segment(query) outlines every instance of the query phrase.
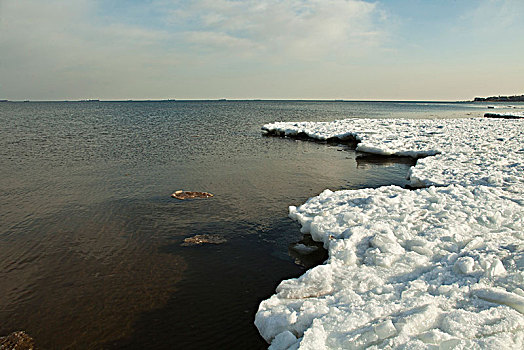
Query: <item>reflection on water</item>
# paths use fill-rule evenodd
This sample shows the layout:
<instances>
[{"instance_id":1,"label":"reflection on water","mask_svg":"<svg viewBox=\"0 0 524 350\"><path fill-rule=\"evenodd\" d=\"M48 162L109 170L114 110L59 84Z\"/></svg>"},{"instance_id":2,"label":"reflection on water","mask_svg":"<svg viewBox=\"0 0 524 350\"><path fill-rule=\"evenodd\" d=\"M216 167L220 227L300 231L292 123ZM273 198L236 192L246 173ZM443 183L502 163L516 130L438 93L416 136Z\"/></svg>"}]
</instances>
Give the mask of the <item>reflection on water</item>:
<instances>
[{"instance_id":1,"label":"reflection on water","mask_svg":"<svg viewBox=\"0 0 524 350\"><path fill-rule=\"evenodd\" d=\"M464 112L470 107L417 107L366 103L246 102L188 102L114 103L93 102L85 103L0 103L1 139L0 204L0 335L22 328L35 338L38 346L45 348L264 348L265 344L252 324L258 303L272 293L281 279L301 275L304 270L288 252L289 245L302 239L298 225L287 217L287 206L300 204L328 187L332 189L372 187L388 184L404 185L409 164L362 162L354 152L316 143L261 137L260 125L277 120L331 120L354 116L369 117L398 115L404 113ZM182 246L184 239L196 235L221 235L227 242L215 245ZM215 194L213 198L180 201L169 196L176 190L203 191Z\"/></svg>"},{"instance_id":2,"label":"reflection on water","mask_svg":"<svg viewBox=\"0 0 524 350\"><path fill-rule=\"evenodd\" d=\"M0 317L4 331L21 328L27 329L42 347L58 348L94 346L131 332L132 321L136 314L163 305L176 288L176 283L180 278L187 265L182 257L166 254L157 254L153 245L141 244L140 239L128 239L138 230L143 231L138 220L127 217L119 217L119 212L135 209L131 206L122 206L116 202L107 206L88 211L66 211L59 215L36 220L23 228L19 236L13 231L1 244L2 270L0 293L3 297Z\"/></svg>"}]
</instances>

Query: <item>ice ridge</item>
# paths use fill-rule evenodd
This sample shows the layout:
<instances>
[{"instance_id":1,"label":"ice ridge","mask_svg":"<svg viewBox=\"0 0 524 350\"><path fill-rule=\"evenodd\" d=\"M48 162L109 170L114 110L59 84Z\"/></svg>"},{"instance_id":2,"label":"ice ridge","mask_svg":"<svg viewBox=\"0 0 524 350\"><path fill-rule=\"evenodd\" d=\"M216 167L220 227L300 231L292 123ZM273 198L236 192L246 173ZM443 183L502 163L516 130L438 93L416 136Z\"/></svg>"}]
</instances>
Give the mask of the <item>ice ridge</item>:
<instances>
[{"instance_id":1,"label":"ice ridge","mask_svg":"<svg viewBox=\"0 0 524 350\"><path fill-rule=\"evenodd\" d=\"M322 242L329 253L329 259L298 278L281 282L274 295L261 303L255 319L255 324L272 349L362 349L366 348L417 349L524 349L524 121L477 118L472 119L397 120L353 119L324 123L274 123L262 127L268 132L290 136L302 133L319 140L350 135L358 140L357 151L386 155L407 155L419 159L409 174L412 184L420 188L413 191L394 186L371 189L335 191L327 190L298 207L289 207L289 216L301 223L301 232L311 234L314 240Z\"/></svg>"}]
</instances>

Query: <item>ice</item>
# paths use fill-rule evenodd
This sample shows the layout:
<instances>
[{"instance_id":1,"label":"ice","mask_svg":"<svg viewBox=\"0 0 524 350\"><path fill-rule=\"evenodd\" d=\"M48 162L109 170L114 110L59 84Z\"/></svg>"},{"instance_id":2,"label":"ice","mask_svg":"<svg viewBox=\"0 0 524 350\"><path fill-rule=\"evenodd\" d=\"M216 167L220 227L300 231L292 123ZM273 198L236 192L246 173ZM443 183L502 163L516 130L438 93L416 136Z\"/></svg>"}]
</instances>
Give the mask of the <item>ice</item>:
<instances>
[{"instance_id":1,"label":"ice","mask_svg":"<svg viewBox=\"0 0 524 350\"><path fill-rule=\"evenodd\" d=\"M506 120L475 118L473 119L433 119L429 120L367 119L350 119L331 122L312 122L290 123L281 122L264 125L262 130L283 135L292 136L302 133L313 139L324 140L332 138L342 138L351 135L359 142L355 150L362 152L388 156L409 156L418 159L417 165L410 170L410 180L414 187L426 187L431 185L444 186L449 184L502 186L510 190L518 186L522 189L524 166L522 162L524 131L522 120Z\"/></svg>"},{"instance_id":2,"label":"ice","mask_svg":"<svg viewBox=\"0 0 524 350\"><path fill-rule=\"evenodd\" d=\"M313 252L318 250L318 247L314 246L307 246L301 243L299 243L294 245L293 244L292 249L293 249L299 253L305 255L310 254Z\"/></svg>"},{"instance_id":3,"label":"ice","mask_svg":"<svg viewBox=\"0 0 524 350\"><path fill-rule=\"evenodd\" d=\"M410 174L411 184L419 188L412 190L392 186L370 189L336 191L326 190L299 206L289 208L289 216L301 224L302 232L323 243L330 256L326 262L309 270L299 278L282 281L274 295L260 304L255 321L260 333L274 349L348 349L377 348L450 349L483 348L524 349L524 121L478 118L450 120L388 120L354 119L325 123L277 123L264 126L266 131L290 135L304 134L321 140L350 135L359 141L357 151L386 155L408 155L418 159Z\"/></svg>"},{"instance_id":4,"label":"ice","mask_svg":"<svg viewBox=\"0 0 524 350\"><path fill-rule=\"evenodd\" d=\"M297 344L297 339L292 333L288 331L285 331L277 335L269 348L269 350L281 350L288 349L293 346Z\"/></svg>"}]
</instances>

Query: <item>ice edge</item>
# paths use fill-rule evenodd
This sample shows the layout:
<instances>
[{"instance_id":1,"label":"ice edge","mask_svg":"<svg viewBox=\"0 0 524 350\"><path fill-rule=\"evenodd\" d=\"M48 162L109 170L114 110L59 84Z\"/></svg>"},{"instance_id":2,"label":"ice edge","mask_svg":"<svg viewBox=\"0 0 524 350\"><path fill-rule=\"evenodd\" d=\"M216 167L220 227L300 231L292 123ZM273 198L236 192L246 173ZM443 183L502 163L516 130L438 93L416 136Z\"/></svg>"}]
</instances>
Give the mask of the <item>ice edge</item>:
<instances>
[{"instance_id":1,"label":"ice edge","mask_svg":"<svg viewBox=\"0 0 524 350\"><path fill-rule=\"evenodd\" d=\"M522 121L479 119L451 120L388 120L354 119L323 123L277 123L264 125L262 129L269 135L316 139L324 142L355 141L357 151L385 155L405 155L420 159L410 172L411 184L425 187L413 192L393 186L376 189L331 192L327 190L298 207L290 207L290 216L301 223L303 232L324 243L330 256L327 262L308 271L298 279L283 281L271 298L261 303L255 322L261 334L271 344L270 349L305 348L330 348L397 347L432 348L461 346L519 348L524 344L523 291L524 248L522 228L523 216L523 178Z\"/></svg>"}]
</instances>

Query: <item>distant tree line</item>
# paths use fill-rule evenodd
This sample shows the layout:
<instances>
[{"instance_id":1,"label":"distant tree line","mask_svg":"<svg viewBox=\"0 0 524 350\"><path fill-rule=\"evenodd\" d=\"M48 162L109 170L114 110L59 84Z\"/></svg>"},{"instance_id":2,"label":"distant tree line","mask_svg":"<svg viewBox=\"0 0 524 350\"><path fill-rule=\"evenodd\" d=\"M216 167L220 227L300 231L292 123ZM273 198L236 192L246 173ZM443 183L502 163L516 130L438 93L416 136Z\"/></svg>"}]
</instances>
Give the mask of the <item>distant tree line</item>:
<instances>
[{"instance_id":1,"label":"distant tree line","mask_svg":"<svg viewBox=\"0 0 524 350\"><path fill-rule=\"evenodd\" d=\"M524 95L517 95L513 96L493 96L484 98L482 97L475 97L474 100L476 102L481 102L485 101L490 102L524 102Z\"/></svg>"}]
</instances>

